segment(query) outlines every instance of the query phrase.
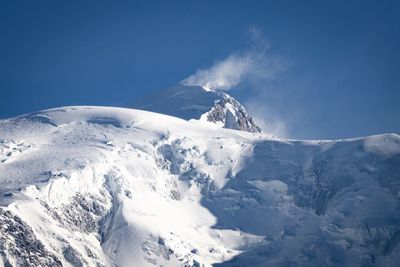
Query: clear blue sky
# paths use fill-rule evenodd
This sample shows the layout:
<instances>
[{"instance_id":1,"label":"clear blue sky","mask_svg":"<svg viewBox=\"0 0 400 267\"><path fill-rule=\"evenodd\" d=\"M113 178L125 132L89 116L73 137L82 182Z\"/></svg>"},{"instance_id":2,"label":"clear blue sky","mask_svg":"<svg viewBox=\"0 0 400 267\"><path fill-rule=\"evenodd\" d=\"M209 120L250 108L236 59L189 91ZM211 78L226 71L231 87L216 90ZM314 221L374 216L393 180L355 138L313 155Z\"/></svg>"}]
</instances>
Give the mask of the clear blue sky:
<instances>
[{"instance_id":1,"label":"clear blue sky","mask_svg":"<svg viewBox=\"0 0 400 267\"><path fill-rule=\"evenodd\" d=\"M0 119L52 107L70 105L88 105L131 106L137 99L157 90L164 89L175 84L200 68L205 68L237 51L244 51L249 45L248 32L251 27L259 28L272 46L268 53L285 59L290 65L260 92L260 88L239 88L231 93L246 104L253 95L288 126L288 136L296 138L343 138L387 132L400 132L400 1L125 1L44 1L0 1Z\"/></svg>"}]
</instances>

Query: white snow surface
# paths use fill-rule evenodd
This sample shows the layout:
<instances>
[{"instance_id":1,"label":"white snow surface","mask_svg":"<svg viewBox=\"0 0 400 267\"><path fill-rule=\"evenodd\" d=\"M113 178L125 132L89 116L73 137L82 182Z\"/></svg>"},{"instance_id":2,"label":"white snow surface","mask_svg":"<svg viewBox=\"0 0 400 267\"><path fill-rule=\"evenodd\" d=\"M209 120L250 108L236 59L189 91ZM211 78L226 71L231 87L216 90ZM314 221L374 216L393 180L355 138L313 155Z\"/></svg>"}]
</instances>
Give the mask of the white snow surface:
<instances>
[{"instance_id":1,"label":"white snow surface","mask_svg":"<svg viewBox=\"0 0 400 267\"><path fill-rule=\"evenodd\" d=\"M182 84L178 84L166 90L161 91L140 100L135 106L136 108L168 115L188 120L196 120L200 123L205 124L210 124L215 127L233 129L254 132L261 132L261 128L257 126L252 117L248 114L246 110L239 102L229 95L221 91L214 91L202 86L191 86ZM268 129L263 129L267 131Z\"/></svg>"},{"instance_id":2,"label":"white snow surface","mask_svg":"<svg viewBox=\"0 0 400 267\"><path fill-rule=\"evenodd\" d=\"M281 140L264 133L252 133L221 128L151 112L131 109L86 106L57 108L0 121L0 265L25 266L288 266L400 266L400 135L389 134L338 141L309 141Z\"/></svg>"}]
</instances>

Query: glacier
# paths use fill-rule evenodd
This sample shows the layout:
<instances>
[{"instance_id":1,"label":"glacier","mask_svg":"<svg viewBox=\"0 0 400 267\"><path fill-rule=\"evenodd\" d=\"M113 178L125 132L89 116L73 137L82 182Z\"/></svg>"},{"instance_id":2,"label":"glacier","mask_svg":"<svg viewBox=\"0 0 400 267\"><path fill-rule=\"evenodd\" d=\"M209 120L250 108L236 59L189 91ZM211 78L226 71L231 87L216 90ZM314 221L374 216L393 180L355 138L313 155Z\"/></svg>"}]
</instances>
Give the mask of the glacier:
<instances>
[{"instance_id":1,"label":"glacier","mask_svg":"<svg viewBox=\"0 0 400 267\"><path fill-rule=\"evenodd\" d=\"M155 105L143 104L143 110L109 107L79 106L55 108L0 121L0 265L7 266L400 266L400 135L386 134L342 140L297 140L281 139L266 132L259 131L255 123L236 100L197 88L193 98L185 96L181 102L163 97ZM219 110L218 120L208 120L215 109ZM228 118L243 111L243 117Z\"/></svg>"}]
</instances>

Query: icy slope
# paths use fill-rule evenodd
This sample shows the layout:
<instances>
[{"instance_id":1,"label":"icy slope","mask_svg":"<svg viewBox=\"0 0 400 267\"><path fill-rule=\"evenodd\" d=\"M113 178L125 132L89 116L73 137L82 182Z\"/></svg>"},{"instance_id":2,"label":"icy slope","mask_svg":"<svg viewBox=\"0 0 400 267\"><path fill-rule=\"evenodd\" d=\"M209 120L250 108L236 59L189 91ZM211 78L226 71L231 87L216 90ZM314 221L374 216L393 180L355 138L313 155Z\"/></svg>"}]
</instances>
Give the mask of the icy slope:
<instances>
[{"instance_id":1,"label":"icy slope","mask_svg":"<svg viewBox=\"0 0 400 267\"><path fill-rule=\"evenodd\" d=\"M261 129L255 123L252 117L248 114L243 106L231 96L221 91L212 91L200 86L191 86L179 84L164 91L159 92L144 99L136 105L137 108L169 115L187 120L193 119L212 123L220 127L231 129L241 130L251 132L261 132Z\"/></svg>"},{"instance_id":2,"label":"icy slope","mask_svg":"<svg viewBox=\"0 0 400 267\"><path fill-rule=\"evenodd\" d=\"M217 128L164 115L138 110L98 107L68 107L44 111L12 119L0 121L0 205L0 265L28 266L173 266L225 265L230 266L398 266L400 259L400 215L399 211L400 173L400 136L392 134L340 141L291 141L274 139L265 134Z\"/></svg>"}]
</instances>

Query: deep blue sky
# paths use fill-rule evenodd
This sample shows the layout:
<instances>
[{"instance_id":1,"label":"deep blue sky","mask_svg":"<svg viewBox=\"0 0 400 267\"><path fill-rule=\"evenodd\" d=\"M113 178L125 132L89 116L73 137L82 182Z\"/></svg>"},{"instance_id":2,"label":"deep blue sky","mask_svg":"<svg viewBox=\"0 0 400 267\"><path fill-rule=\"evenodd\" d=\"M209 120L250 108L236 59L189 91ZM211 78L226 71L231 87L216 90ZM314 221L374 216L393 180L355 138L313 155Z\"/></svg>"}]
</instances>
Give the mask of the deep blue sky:
<instances>
[{"instance_id":1,"label":"deep blue sky","mask_svg":"<svg viewBox=\"0 0 400 267\"><path fill-rule=\"evenodd\" d=\"M200 68L205 68L235 52L243 50L249 45L248 32L251 27L259 27L271 45L270 54L284 58L290 63L288 68L262 92L253 88L233 90L232 94L245 103L254 94L259 100L265 97L265 105L288 126L288 136L296 138L342 138L388 132L400 132L400 1L125 1L39 1L0 1L0 119L52 107L70 105L93 105L130 106L140 97L175 84Z\"/></svg>"}]
</instances>

